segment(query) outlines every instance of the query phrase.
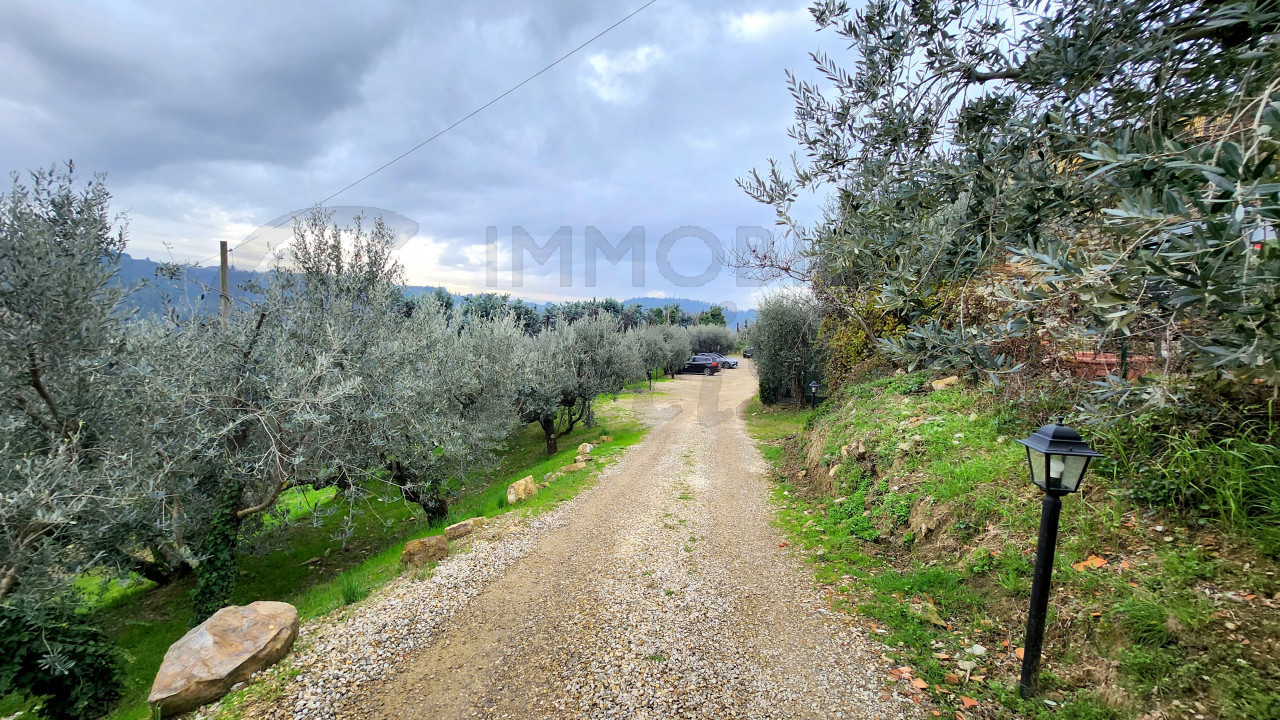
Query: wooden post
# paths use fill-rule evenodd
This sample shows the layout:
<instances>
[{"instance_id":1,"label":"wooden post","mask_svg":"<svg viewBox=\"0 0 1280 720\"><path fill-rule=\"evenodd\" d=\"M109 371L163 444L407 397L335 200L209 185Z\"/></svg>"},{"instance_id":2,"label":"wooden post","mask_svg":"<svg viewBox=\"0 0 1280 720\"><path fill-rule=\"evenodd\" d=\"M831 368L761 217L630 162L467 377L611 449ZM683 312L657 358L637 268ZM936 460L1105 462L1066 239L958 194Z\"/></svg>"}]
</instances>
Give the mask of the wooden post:
<instances>
[{"instance_id":1,"label":"wooden post","mask_svg":"<svg viewBox=\"0 0 1280 720\"><path fill-rule=\"evenodd\" d=\"M228 244L225 240L220 242L220 295L221 317L224 324L228 321L230 313L230 300L228 284L229 263L228 260Z\"/></svg>"}]
</instances>

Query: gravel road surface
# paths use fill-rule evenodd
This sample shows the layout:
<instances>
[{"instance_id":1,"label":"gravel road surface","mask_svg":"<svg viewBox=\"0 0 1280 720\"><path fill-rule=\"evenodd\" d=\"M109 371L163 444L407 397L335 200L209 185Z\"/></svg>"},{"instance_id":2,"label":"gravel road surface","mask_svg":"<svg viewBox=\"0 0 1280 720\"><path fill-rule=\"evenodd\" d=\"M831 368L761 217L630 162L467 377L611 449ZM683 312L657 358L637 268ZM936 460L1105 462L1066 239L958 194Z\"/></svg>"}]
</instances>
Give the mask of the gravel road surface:
<instances>
[{"instance_id":1,"label":"gravel road surface","mask_svg":"<svg viewBox=\"0 0 1280 720\"><path fill-rule=\"evenodd\" d=\"M755 377L747 364L712 377L680 376L638 406L653 431L602 474L599 485L557 509L442 562L431 579L400 581L343 622L317 630L295 666L302 671L264 716L276 718L367 718L444 720L451 718L916 718L924 713L886 684L888 666L877 643L847 618L827 610L807 569L796 559L771 521L764 462L745 431L742 409L755 390Z\"/></svg>"}]
</instances>

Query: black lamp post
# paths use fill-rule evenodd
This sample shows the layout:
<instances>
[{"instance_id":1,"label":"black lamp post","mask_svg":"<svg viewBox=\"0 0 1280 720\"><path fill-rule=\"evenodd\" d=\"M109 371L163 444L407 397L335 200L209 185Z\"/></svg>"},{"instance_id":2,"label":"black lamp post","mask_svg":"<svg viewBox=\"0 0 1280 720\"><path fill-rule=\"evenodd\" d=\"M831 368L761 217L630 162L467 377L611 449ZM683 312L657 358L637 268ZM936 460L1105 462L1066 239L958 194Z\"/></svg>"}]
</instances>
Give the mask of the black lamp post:
<instances>
[{"instance_id":1,"label":"black lamp post","mask_svg":"<svg viewBox=\"0 0 1280 720\"><path fill-rule=\"evenodd\" d=\"M1043 491L1041 515L1020 683L1020 694L1024 699L1033 695L1040 662L1061 506L1061 498L1077 490L1091 459L1102 456L1091 449L1076 431L1064 425L1060 417L1056 423L1043 426L1027 438L1017 441L1026 447L1032 482Z\"/></svg>"},{"instance_id":2,"label":"black lamp post","mask_svg":"<svg viewBox=\"0 0 1280 720\"><path fill-rule=\"evenodd\" d=\"M815 406L819 384L816 380L810 382L807 387L808 392L809 404L811 407Z\"/></svg>"}]
</instances>

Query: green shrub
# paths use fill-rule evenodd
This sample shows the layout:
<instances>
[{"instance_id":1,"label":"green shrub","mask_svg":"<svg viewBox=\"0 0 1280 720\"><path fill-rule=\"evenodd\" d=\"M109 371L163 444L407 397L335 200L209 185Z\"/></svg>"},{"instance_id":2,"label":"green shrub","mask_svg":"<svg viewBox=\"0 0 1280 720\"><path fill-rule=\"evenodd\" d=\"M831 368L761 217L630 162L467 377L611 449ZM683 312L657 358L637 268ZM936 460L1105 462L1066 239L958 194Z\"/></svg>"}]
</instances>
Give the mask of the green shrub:
<instances>
[{"instance_id":1,"label":"green shrub","mask_svg":"<svg viewBox=\"0 0 1280 720\"><path fill-rule=\"evenodd\" d=\"M776 387L769 383L762 381L758 383L758 391L760 402L767 405L776 403L777 399Z\"/></svg>"},{"instance_id":2,"label":"green shrub","mask_svg":"<svg viewBox=\"0 0 1280 720\"><path fill-rule=\"evenodd\" d=\"M89 624L87 616L77 613L73 604L64 599L51 602L30 602L0 607L0 697L14 692L43 699L41 714L49 720L80 720L100 717L108 712L121 695L122 652L100 630Z\"/></svg>"}]
</instances>

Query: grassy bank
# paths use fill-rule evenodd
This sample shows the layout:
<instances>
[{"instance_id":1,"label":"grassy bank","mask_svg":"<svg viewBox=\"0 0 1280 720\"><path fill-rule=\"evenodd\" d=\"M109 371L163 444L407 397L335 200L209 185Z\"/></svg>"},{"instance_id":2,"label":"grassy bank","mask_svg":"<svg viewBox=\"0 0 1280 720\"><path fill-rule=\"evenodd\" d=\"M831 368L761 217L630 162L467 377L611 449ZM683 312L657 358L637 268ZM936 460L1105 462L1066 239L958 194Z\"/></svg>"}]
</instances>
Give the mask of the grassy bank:
<instances>
[{"instance_id":1,"label":"grassy bank","mask_svg":"<svg viewBox=\"0 0 1280 720\"><path fill-rule=\"evenodd\" d=\"M751 404L748 425L775 469L778 522L807 556L835 607L859 615L891 649L897 666L884 680L932 705L931 712L943 717L1126 718L1145 717L1247 719L1280 717L1280 586L1275 559L1258 551L1261 536L1225 523L1160 511L1133 499L1134 472L1142 458L1128 457L1089 473L1083 493L1065 499L1039 697L1021 701L1016 691L1040 500L1027 478L1024 450L1013 441L1034 430L1036 412L1000 401L991 391L958 386L934 392L919 374L891 376L845 388L815 412ZM1198 465L1182 468L1208 482L1221 464L1209 454ZM1260 465L1256 482L1280 482Z\"/></svg>"},{"instance_id":2,"label":"grassy bank","mask_svg":"<svg viewBox=\"0 0 1280 720\"><path fill-rule=\"evenodd\" d=\"M632 406L639 396L628 394L613 402L603 398L599 405L600 425L595 428L579 428L559 441L560 453L547 458L541 430L532 424L513 437L497 466L455 490L449 516L443 523L427 524L420 509L391 496L360 501L352 514L351 534L344 543L336 539L347 522L347 502L331 490L300 492L282 501L288 521L274 521L245 543L233 603L242 604L258 600L281 600L295 605L303 622L362 599L401 572L399 556L405 540L441 533L446 525L475 516L492 516L508 511L505 492L509 483L530 473L538 478L572 461L577 446L606 434L614 438L599 450L597 467L564 475L518 509L532 514L573 496L592 482L597 471L622 449L641 440L645 431L635 418ZM126 652L125 694L118 710L109 717L113 720L140 720L151 716L145 700L166 649L187 631L191 615L191 582L179 582L162 588L145 581L124 586L85 583L87 589L98 594L97 610L106 629ZM0 701L0 717L24 708L16 697Z\"/></svg>"}]
</instances>

